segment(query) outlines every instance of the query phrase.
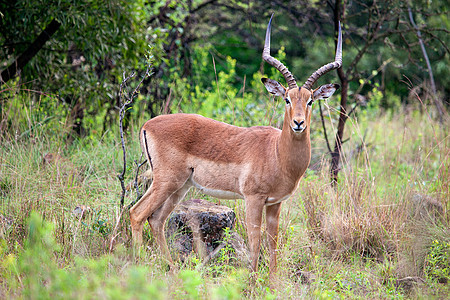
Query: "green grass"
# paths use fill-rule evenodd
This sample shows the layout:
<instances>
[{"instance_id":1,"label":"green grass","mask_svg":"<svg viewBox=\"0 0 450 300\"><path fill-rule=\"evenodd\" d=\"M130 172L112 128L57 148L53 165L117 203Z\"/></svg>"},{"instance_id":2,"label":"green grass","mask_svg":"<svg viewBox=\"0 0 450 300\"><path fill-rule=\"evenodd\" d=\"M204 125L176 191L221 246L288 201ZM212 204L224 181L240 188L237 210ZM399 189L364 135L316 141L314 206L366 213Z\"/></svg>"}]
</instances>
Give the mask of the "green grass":
<instances>
[{"instance_id":1,"label":"green grass","mask_svg":"<svg viewBox=\"0 0 450 300\"><path fill-rule=\"evenodd\" d=\"M247 268L231 265L226 250L215 262L204 267L194 253L186 262L177 262L178 268L169 273L146 226L147 246L136 252L130 246L131 235L127 212L118 224L120 186L116 176L122 168L120 145L112 133L100 139L76 140L71 146L60 142L65 131L55 132L56 125L51 127L51 134L42 126L32 126L28 137L15 138L11 134L0 143L0 298L76 298L235 299L370 298L444 298L449 296L449 223L450 215L448 126L442 126L417 113L399 113L393 115L383 114L360 123L352 119L345 130L349 141L344 144L343 162L337 190L329 186L326 149L321 138L313 140L314 157L320 168L308 171L295 195L284 203L280 223L278 278L274 290L269 290L267 242L263 240L258 279L253 283ZM136 135L138 124L133 124L128 139L129 165L127 181L133 176L131 160L139 160L140 152ZM209 200L232 207L238 216L236 231L246 239L243 201ZM62 158L53 164L42 164L46 153L59 153ZM89 206L90 210L82 220L74 211L78 205ZM417 278L417 283L410 286L401 283L405 277ZM187 197L205 197L195 192L190 192ZM136 196L132 193L125 199L129 204ZM365 143L360 152L355 151L364 138ZM428 206L440 210L436 215Z\"/></svg>"}]
</instances>

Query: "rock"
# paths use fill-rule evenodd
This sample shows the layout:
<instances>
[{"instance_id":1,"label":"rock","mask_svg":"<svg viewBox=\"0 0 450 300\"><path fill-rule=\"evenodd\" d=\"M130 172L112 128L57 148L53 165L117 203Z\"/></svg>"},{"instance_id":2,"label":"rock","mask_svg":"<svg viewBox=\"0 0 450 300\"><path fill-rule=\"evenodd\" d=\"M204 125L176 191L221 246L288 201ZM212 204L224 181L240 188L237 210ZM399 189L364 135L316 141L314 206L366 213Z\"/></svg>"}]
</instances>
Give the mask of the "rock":
<instances>
[{"instance_id":1,"label":"rock","mask_svg":"<svg viewBox=\"0 0 450 300\"><path fill-rule=\"evenodd\" d=\"M63 159L58 153L48 153L43 156L42 164L45 166L46 165L50 165L58 162Z\"/></svg>"},{"instance_id":2,"label":"rock","mask_svg":"<svg viewBox=\"0 0 450 300\"><path fill-rule=\"evenodd\" d=\"M309 284L313 283L316 279L316 275L311 272L299 270L297 270L295 274L300 280L302 284Z\"/></svg>"},{"instance_id":3,"label":"rock","mask_svg":"<svg viewBox=\"0 0 450 300\"><path fill-rule=\"evenodd\" d=\"M215 258L219 257L221 250L225 248L225 251L232 250L231 252L225 252L229 259L228 263L234 265L233 261L238 263L236 265L246 266L250 266L250 253L242 237L237 233L232 231L220 244L220 245L215 248L203 261L203 265L206 265L210 260L214 261Z\"/></svg>"},{"instance_id":4,"label":"rock","mask_svg":"<svg viewBox=\"0 0 450 300\"><path fill-rule=\"evenodd\" d=\"M77 218L83 220L86 216L87 215L91 213L91 209L89 206L83 205L78 205L72 212L73 215Z\"/></svg>"},{"instance_id":5,"label":"rock","mask_svg":"<svg viewBox=\"0 0 450 300\"><path fill-rule=\"evenodd\" d=\"M0 237L5 238L6 234L9 230L13 224L13 220L12 219L5 216L1 214L0 215Z\"/></svg>"},{"instance_id":6,"label":"rock","mask_svg":"<svg viewBox=\"0 0 450 300\"><path fill-rule=\"evenodd\" d=\"M246 264L250 265L250 253L248 248L245 242L241 236L237 233L236 232L232 232L228 241L227 242L232 249L234 249L235 255L235 257L238 261L246 263Z\"/></svg>"},{"instance_id":7,"label":"rock","mask_svg":"<svg viewBox=\"0 0 450 300\"><path fill-rule=\"evenodd\" d=\"M428 196L421 194L417 193L412 196L411 199L412 208L411 212L411 216L416 220L434 221L438 220L443 217L444 213L444 209L442 204L438 201Z\"/></svg>"},{"instance_id":8,"label":"rock","mask_svg":"<svg viewBox=\"0 0 450 300\"><path fill-rule=\"evenodd\" d=\"M217 205L201 199L192 199L180 203L174 210L169 218L166 233L167 238L169 242L169 246L176 250L180 253L181 259L185 258L193 251L197 252L202 258L206 258L219 246L224 236L224 229L227 228L233 229L235 221L235 214L232 209L224 206Z\"/></svg>"},{"instance_id":9,"label":"rock","mask_svg":"<svg viewBox=\"0 0 450 300\"><path fill-rule=\"evenodd\" d=\"M396 287L400 287L404 289L407 292L411 291L412 288L420 284L426 283L425 282L425 280L419 277L412 276L408 276L400 279L397 279L395 285Z\"/></svg>"}]
</instances>

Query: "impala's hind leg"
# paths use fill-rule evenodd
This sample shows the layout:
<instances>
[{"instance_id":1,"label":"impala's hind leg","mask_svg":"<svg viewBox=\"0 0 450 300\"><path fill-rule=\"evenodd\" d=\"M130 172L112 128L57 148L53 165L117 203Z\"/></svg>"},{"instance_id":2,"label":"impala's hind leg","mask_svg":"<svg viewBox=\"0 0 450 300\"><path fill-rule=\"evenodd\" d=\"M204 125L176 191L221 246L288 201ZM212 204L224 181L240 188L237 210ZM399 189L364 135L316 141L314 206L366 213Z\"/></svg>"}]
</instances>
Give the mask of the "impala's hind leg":
<instances>
[{"instance_id":1,"label":"impala's hind leg","mask_svg":"<svg viewBox=\"0 0 450 300\"><path fill-rule=\"evenodd\" d=\"M162 254L168 261L171 265L173 263L171 257L166 240L164 230L165 223L168 217L173 210L180 201L183 200L186 194L190 187L185 185L179 190L172 194L166 202L157 210L150 216L148 217L148 221L151 228L153 234L156 240Z\"/></svg>"},{"instance_id":2,"label":"impala's hind leg","mask_svg":"<svg viewBox=\"0 0 450 300\"><path fill-rule=\"evenodd\" d=\"M145 203L147 203L152 193L152 188L150 187L144 194L140 199L130 210L130 221L131 225L133 242L138 245L141 245L143 241L143 228L144 222L143 224L142 217L143 211L145 207Z\"/></svg>"},{"instance_id":3,"label":"impala's hind leg","mask_svg":"<svg viewBox=\"0 0 450 300\"><path fill-rule=\"evenodd\" d=\"M144 222L168 200L171 196L185 185L186 180L182 181L176 180L176 175L172 176L167 176L168 180L161 178L155 177L151 186L138 202L130 209L130 217L133 239L135 243L140 244L142 243L142 234ZM188 178L189 174L185 177Z\"/></svg>"}]
</instances>

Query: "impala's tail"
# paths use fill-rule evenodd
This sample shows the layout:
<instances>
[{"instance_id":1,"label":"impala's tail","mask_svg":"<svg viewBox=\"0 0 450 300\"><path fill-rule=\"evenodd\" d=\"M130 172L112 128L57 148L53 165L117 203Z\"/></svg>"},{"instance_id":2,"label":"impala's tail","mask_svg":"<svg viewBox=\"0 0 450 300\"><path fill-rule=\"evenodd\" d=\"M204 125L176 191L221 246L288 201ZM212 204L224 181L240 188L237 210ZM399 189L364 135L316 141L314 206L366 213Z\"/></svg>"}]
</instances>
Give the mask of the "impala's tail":
<instances>
[{"instance_id":1,"label":"impala's tail","mask_svg":"<svg viewBox=\"0 0 450 300\"><path fill-rule=\"evenodd\" d=\"M152 171L153 169L153 167L152 158L149 151L148 146L148 142L147 138L146 131L144 128L141 132L142 132L141 145L141 147L144 153L151 168Z\"/></svg>"},{"instance_id":2,"label":"impala's tail","mask_svg":"<svg viewBox=\"0 0 450 300\"><path fill-rule=\"evenodd\" d=\"M150 168L147 170L142 174L138 176L136 181L134 182L129 183L126 187L126 191L130 191L133 188L134 184L140 185L143 184L148 187L153 179L153 167L150 154L149 153L148 147L148 143L145 130L142 130L141 133L141 140L140 138L141 147L147 159L147 162L149 162Z\"/></svg>"}]
</instances>

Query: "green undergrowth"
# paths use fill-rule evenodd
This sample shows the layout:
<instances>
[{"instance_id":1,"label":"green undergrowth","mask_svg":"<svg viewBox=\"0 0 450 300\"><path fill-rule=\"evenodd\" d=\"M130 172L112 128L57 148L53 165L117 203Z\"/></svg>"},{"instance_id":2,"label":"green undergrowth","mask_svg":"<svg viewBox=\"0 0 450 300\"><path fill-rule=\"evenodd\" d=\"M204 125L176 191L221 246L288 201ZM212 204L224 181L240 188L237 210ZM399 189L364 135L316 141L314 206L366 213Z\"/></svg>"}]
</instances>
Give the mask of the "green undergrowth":
<instances>
[{"instance_id":1,"label":"green undergrowth","mask_svg":"<svg viewBox=\"0 0 450 300\"><path fill-rule=\"evenodd\" d=\"M277 281L268 282L268 246L264 230L258 278L252 277L245 265L233 262L233 249L225 247L213 261L204 265L194 253L183 261L177 261L175 270L169 270L158 252L148 226L144 230L147 241L145 247L136 250L131 247L131 234L127 212L118 223L120 186L117 177L122 165L120 141L108 134L97 140L76 140L71 144L61 142L64 131L48 133L43 125L32 127L29 137L6 137L0 145L0 298L75 298L230 299L287 299L408 298L449 297L449 225L449 151L448 126L441 126L424 115L413 113L382 114L370 119L366 116L350 119L347 129L338 187L334 188L329 184L328 165L324 141L319 137L313 138L313 167L307 171L295 195L285 202L280 218L279 265ZM238 216L234 230L246 240L244 205L243 200L229 201L212 199L191 190L187 197L204 198L233 208ZM140 160L139 144L136 134L139 126L131 124L130 133L126 138L128 151L127 184L134 178L134 160ZM136 194L132 192L126 196L126 205L134 200ZM50 153L57 158L47 162L45 156Z\"/></svg>"}]
</instances>

